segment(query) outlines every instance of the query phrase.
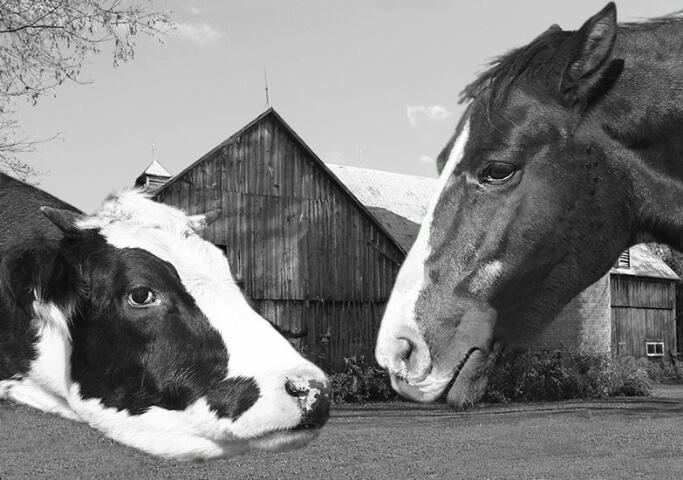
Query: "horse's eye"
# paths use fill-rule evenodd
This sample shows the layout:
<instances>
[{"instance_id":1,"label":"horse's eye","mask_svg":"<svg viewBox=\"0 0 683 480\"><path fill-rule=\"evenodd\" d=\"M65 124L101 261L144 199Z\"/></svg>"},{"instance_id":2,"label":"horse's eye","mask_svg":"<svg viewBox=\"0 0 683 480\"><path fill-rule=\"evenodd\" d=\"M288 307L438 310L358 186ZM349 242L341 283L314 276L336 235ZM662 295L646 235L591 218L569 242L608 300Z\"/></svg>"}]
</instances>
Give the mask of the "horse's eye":
<instances>
[{"instance_id":1,"label":"horse's eye","mask_svg":"<svg viewBox=\"0 0 683 480\"><path fill-rule=\"evenodd\" d=\"M134 307L145 307L157 303L157 297L154 292L147 288L143 287L136 287L130 291L127 295L127 299L130 305Z\"/></svg>"},{"instance_id":2,"label":"horse's eye","mask_svg":"<svg viewBox=\"0 0 683 480\"><path fill-rule=\"evenodd\" d=\"M503 162L492 162L483 169L480 175L480 182L492 184L500 184L510 179L517 170L517 167L511 164Z\"/></svg>"}]
</instances>

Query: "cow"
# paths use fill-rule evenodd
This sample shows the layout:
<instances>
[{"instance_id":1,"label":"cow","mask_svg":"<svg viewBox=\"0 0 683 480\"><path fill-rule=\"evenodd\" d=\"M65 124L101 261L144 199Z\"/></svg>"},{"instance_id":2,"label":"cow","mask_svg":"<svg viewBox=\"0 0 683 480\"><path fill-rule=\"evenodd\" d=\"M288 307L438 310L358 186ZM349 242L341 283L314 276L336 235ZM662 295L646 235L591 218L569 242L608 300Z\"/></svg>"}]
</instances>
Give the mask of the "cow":
<instances>
[{"instance_id":1,"label":"cow","mask_svg":"<svg viewBox=\"0 0 683 480\"><path fill-rule=\"evenodd\" d=\"M153 201L138 190L125 190L106 199L97 212L89 216L39 189L0 173L0 398L88 424L118 442L161 457L184 460L230 457L252 450L281 451L302 447L315 438L328 419L331 394L329 381L318 367L301 357L283 337L248 305L222 252L199 235L212 215L188 215L180 210Z\"/></svg>"}]
</instances>

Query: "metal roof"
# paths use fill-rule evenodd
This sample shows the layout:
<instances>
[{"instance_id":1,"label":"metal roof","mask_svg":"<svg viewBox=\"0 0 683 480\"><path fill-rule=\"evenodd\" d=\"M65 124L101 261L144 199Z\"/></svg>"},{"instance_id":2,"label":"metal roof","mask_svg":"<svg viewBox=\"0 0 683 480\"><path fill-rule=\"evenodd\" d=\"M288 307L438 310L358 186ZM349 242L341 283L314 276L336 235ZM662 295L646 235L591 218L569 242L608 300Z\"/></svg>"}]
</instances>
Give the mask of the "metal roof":
<instances>
[{"instance_id":1,"label":"metal roof","mask_svg":"<svg viewBox=\"0 0 683 480\"><path fill-rule=\"evenodd\" d=\"M405 251L408 251L416 239L430 200L435 193L437 180L428 178L333 164L326 165L336 177L347 186L350 190L384 226Z\"/></svg>"},{"instance_id":2,"label":"metal roof","mask_svg":"<svg viewBox=\"0 0 683 480\"><path fill-rule=\"evenodd\" d=\"M630 248L630 264L629 268L620 267L611 269L611 274L627 275L674 280L680 280L680 278L666 263L653 253L646 244L639 244Z\"/></svg>"}]
</instances>

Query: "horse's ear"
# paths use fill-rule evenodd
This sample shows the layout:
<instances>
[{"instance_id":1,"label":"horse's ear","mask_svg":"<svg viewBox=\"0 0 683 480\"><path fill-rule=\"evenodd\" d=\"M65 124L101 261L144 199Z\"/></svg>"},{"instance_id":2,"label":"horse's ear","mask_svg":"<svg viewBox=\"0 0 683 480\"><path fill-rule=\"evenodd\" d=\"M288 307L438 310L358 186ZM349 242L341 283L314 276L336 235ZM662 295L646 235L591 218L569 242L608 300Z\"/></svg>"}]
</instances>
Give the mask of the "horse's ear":
<instances>
[{"instance_id":1,"label":"horse's ear","mask_svg":"<svg viewBox=\"0 0 683 480\"><path fill-rule=\"evenodd\" d=\"M570 52L569 58L563 73L561 84L562 94L568 102L573 103L585 101L594 87L601 81L603 75L609 64L609 60L616 37L617 30L616 15L616 5L611 1L598 13L589 19L574 36L573 47Z\"/></svg>"}]
</instances>

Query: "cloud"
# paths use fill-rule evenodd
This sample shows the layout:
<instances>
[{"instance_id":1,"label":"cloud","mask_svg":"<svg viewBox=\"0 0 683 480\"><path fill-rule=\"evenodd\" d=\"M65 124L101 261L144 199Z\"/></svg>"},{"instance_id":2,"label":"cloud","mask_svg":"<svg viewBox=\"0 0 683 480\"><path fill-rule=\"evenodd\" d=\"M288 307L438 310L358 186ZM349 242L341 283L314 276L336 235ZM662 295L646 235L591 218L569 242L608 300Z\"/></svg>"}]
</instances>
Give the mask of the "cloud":
<instances>
[{"instance_id":1,"label":"cloud","mask_svg":"<svg viewBox=\"0 0 683 480\"><path fill-rule=\"evenodd\" d=\"M195 15L197 15L204 12L203 11L203 10L197 7L192 5L189 5L185 7L186 10Z\"/></svg>"},{"instance_id":2,"label":"cloud","mask_svg":"<svg viewBox=\"0 0 683 480\"><path fill-rule=\"evenodd\" d=\"M205 45L215 43L223 39L229 37L225 33L216 28L204 23L176 23L175 25L177 33L180 37L201 45Z\"/></svg>"},{"instance_id":3,"label":"cloud","mask_svg":"<svg viewBox=\"0 0 683 480\"><path fill-rule=\"evenodd\" d=\"M418 126L423 121L441 121L454 115L443 106L439 105L428 106L420 105L414 105L412 106L408 106L406 112L409 122L413 126Z\"/></svg>"},{"instance_id":4,"label":"cloud","mask_svg":"<svg viewBox=\"0 0 683 480\"><path fill-rule=\"evenodd\" d=\"M435 160L431 157L427 155L421 155L419 159L420 162L430 164L435 163Z\"/></svg>"}]
</instances>

